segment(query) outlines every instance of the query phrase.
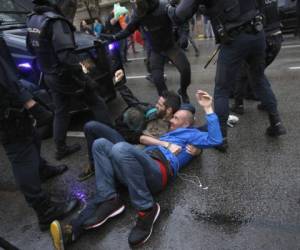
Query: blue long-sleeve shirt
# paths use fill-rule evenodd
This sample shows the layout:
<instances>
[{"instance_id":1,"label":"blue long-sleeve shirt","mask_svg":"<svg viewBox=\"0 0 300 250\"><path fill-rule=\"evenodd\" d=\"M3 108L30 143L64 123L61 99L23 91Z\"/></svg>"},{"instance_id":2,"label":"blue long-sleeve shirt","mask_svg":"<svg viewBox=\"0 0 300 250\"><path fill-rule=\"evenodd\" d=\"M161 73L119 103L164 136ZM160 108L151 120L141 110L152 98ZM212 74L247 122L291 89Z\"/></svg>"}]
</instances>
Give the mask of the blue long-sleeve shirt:
<instances>
[{"instance_id":1,"label":"blue long-sleeve shirt","mask_svg":"<svg viewBox=\"0 0 300 250\"><path fill-rule=\"evenodd\" d=\"M181 146L182 149L179 154L176 155L172 153L164 147L160 146L149 146L145 148L145 151L156 149L159 149L170 163L174 175L176 175L180 168L184 166L189 163L193 156L186 152L186 146L190 144L198 148L210 148L221 144L223 140L219 124L218 118L215 113L206 115L208 131L206 132L202 132L195 128L179 128L173 131L169 132L159 138L162 141L164 141Z\"/></svg>"}]
</instances>

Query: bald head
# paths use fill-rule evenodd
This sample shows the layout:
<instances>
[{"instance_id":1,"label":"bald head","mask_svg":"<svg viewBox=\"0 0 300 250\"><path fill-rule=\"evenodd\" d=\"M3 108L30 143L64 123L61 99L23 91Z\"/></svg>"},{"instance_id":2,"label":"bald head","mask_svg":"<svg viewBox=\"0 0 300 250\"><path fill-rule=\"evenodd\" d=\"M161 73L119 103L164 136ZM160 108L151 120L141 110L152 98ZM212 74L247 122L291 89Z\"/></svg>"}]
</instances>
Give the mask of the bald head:
<instances>
[{"instance_id":1,"label":"bald head","mask_svg":"<svg viewBox=\"0 0 300 250\"><path fill-rule=\"evenodd\" d=\"M194 116L190 111L186 110L178 110L173 116L173 117L170 121L170 130L174 130L178 128L183 128L190 127L194 122Z\"/></svg>"}]
</instances>

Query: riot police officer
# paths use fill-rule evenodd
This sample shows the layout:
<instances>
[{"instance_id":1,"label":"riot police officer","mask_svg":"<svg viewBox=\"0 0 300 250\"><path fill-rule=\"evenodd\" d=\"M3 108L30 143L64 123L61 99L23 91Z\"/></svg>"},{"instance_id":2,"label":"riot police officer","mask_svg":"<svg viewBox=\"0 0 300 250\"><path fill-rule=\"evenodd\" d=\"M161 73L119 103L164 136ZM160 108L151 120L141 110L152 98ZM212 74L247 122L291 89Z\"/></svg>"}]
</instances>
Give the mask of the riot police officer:
<instances>
[{"instance_id":1,"label":"riot police officer","mask_svg":"<svg viewBox=\"0 0 300 250\"><path fill-rule=\"evenodd\" d=\"M268 81L264 74L265 64L265 34L263 30L262 19L255 0L241 1L243 0L184 0L175 8L169 5L168 10L169 16L176 22L181 22L191 17L197 11L199 4L204 4L207 9L207 14L211 19L217 43L220 43L220 51L218 61L214 94L215 110L219 118L224 139L223 146L218 148L225 152L227 148L227 130L226 123L229 113L229 95L230 89L240 69L240 66L244 60L249 64L251 74L254 78L253 81L255 84L254 88L259 98L265 106L269 115L270 125L266 131L267 135L272 136L279 136L287 133L281 122L277 107L277 101Z\"/></svg>"},{"instance_id":2,"label":"riot police officer","mask_svg":"<svg viewBox=\"0 0 300 250\"><path fill-rule=\"evenodd\" d=\"M0 141L3 146L9 160L12 166L16 182L24 196L27 202L36 212L41 230L47 229L50 223L53 219L62 217L75 208L77 201L73 200L69 202L61 202L59 203L51 201L49 196L41 189L41 182L63 173L67 170L67 166L63 165L59 166L53 166L46 162L40 155L40 141L33 124L34 121L24 106L30 99L25 102L24 93L20 90L18 82L12 69L2 57L0 57Z\"/></svg>"},{"instance_id":3,"label":"riot police officer","mask_svg":"<svg viewBox=\"0 0 300 250\"><path fill-rule=\"evenodd\" d=\"M168 58L173 63L180 73L181 77L180 84L180 88L178 91L182 98L183 102L189 102L189 98L187 93L187 89L191 80L191 73L190 64L184 52L178 47L174 41L173 32L173 25L167 14L166 7L169 1L165 0L136 0L136 6L135 11L126 29L114 35L101 35L100 37L111 41L116 40L120 40L126 38L141 26L142 26L149 36L151 45L150 66L152 80L155 84L159 95L162 95L163 91L167 90L164 77L164 68L165 58Z\"/></svg>"},{"instance_id":4,"label":"riot police officer","mask_svg":"<svg viewBox=\"0 0 300 250\"><path fill-rule=\"evenodd\" d=\"M28 29L27 38L27 47L32 54L36 55L40 68L44 75L45 84L50 88L55 107L54 128L54 139L56 146L56 159L59 160L70 154L80 150L80 144L75 144L68 146L65 141L70 119L69 108L72 98L78 96L82 97L93 112L96 120L103 122L111 126L112 124L107 107L103 99L94 92L95 83L83 73L78 56L75 54L74 27L61 13L59 8L55 0L32 0L35 5L33 12L29 16L27 22Z\"/></svg>"},{"instance_id":5,"label":"riot police officer","mask_svg":"<svg viewBox=\"0 0 300 250\"><path fill-rule=\"evenodd\" d=\"M282 35L281 26L278 9L278 1L276 0L271 1L267 0L258 0L257 2L260 10L263 15L264 24L264 28L266 35L266 40L265 63L265 67L268 67L274 60L280 51L283 39ZM253 99L256 99L256 95L252 89L252 84L250 72L249 72L247 63L244 63L240 72L237 79L234 94L235 102L231 110L238 114L243 114L244 112L243 100L245 95ZM263 105L259 103L258 108L260 109L264 109Z\"/></svg>"}]
</instances>

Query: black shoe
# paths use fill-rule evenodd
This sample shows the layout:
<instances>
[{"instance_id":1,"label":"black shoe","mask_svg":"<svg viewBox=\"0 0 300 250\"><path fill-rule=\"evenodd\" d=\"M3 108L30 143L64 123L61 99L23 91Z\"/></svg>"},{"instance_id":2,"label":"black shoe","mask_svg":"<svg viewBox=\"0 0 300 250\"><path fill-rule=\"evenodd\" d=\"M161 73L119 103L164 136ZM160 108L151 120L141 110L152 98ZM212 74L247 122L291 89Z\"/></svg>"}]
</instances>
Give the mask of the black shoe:
<instances>
[{"instance_id":1,"label":"black shoe","mask_svg":"<svg viewBox=\"0 0 300 250\"><path fill-rule=\"evenodd\" d=\"M262 111L266 111L266 106L261 103L260 102L257 106L257 109Z\"/></svg>"},{"instance_id":2,"label":"black shoe","mask_svg":"<svg viewBox=\"0 0 300 250\"><path fill-rule=\"evenodd\" d=\"M47 180L55 177L62 174L66 171L68 170L68 169L67 165L61 165L55 166L46 164L41 170L40 173L40 178L42 182L43 182Z\"/></svg>"},{"instance_id":3,"label":"black shoe","mask_svg":"<svg viewBox=\"0 0 300 250\"><path fill-rule=\"evenodd\" d=\"M154 83L153 80L152 76L153 75L149 74L146 76L146 80L151 81L149 82Z\"/></svg>"},{"instance_id":4,"label":"black shoe","mask_svg":"<svg viewBox=\"0 0 300 250\"><path fill-rule=\"evenodd\" d=\"M94 175L95 174L95 170L93 165L89 164L87 164L84 168L83 172L78 175L77 180L80 182L84 181L88 179Z\"/></svg>"},{"instance_id":5,"label":"black shoe","mask_svg":"<svg viewBox=\"0 0 300 250\"><path fill-rule=\"evenodd\" d=\"M71 225L67 225L63 226L58 220L56 220L52 222L50 226L50 232L52 239L53 245L55 250L64 250L66 245L72 243L70 242L74 241L72 226Z\"/></svg>"},{"instance_id":6,"label":"black shoe","mask_svg":"<svg viewBox=\"0 0 300 250\"><path fill-rule=\"evenodd\" d=\"M266 133L269 136L273 137L277 137L283 135L285 135L287 132L285 128L281 123L280 121L279 123L276 123L278 124L272 126L272 125L267 128Z\"/></svg>"},{"instance_id":7,"label":"black shoe","mask_svg":"<svg viewBox=\"0 0 300 250\"><path fill-rule=\"evenodd\" d=\"M136 246L145 243L150 237L152 233L154 223L156 222L160 213L160 207L158 203L156 203L153 207L151 211L142 213L143 212L139 212L137 222L135 226L131 231L129 236L128 241L131 246Z\"/></svg>"},{"instance_id":8,"label":"black shoe","mask_svg":"<svg viewBox=\"0 0 300 250\"><path fill-rule=\"evenodd\" d=\"M58 148L55 156L56 160L60 160L71 154L72 154L80 150L81 148L80 144L75 143L75 144L68 146L66 145L60 148Z\"/></svg>"},{"instance_id":9,"label":"black shoe","mask_svg":"<svg viewBox=\"0 0 300 250\"><path fill-rule=\"evenodd\" d=\"M49 226L51 222L57 219L61 219L68 215L71 211L75 209L79 203L76 199L71 200L67 202L61 203L51 201L47 198L46 200L35 206L35 210L36 210L39 222L40 229L43 231L49 229Z\"/></svg>"},{"instance_id":10,"label":"black shoe","mask_svg":"<svg viewBox=\"0 0 300 250\"><path fill-rule=\"evenodd\" d=\"M190 100L188 94L186 92L182 92L182 90L180 89L176 92L180 95L182 102L183 103L190 103Z\"/></svg>"},{"instance_id":11,"label":"black shoe","mask_svg":"<svg viewBox=\"0 0 300 250\"><path fill-rule=\"evenodd\" d=\"M234 104L230 109L231 111L237 114L242 115L244 114L244 108L243 104L237 105L239 104Z\"/></svg>"},{"instance_id":12,"label":"black shoe","mask_svg":"<svg viewBox=\"0 0 300 250\"><path fill-rule=\"evenodd\" d=\"M215 147L215 149L222 153L226 153L228 148L228 145L227 138L224 138L222 144L219 145Z\"/></svg>"},{"instance_id":13,"label":"black shoe","mask_svg":"<svg viewBox=\"0 0 300 250\"><path fill-rule=\"evenodd\" d=\"M84 224L83 225L84 229L88 230L94 228L98 227L105 223L109 218L112 218L122 213L125 209L125 207L118 197L115 197L115 198L105 201L98 206L94 214L90 219L86 220Z\"/></svg>"}]
</instances>

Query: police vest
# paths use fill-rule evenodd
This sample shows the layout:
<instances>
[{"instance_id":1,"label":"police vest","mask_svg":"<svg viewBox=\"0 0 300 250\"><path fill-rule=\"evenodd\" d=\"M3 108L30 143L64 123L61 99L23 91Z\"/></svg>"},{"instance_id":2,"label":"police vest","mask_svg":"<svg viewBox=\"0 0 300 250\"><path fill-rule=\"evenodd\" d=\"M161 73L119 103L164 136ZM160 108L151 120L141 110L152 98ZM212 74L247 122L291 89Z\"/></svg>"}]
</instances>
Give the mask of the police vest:
<instances>
[{"instance_id":1,"label":"police vest","mask_svg":"<svg viewBox=\"0 0 300 250\"><path fill-rule=\"evenodd\" d=\"M254 18L258 11L256 5L255 0L211 0L206 3L208 17L209 16L211 18L212 24L215 30L221 25L225 27L227 31L231 30L244 24L248 22Z\"/></svg>"},{"instance_id":2,"label":"police vest","mask_svg":"<svg viewBox=\"0 0 300 250\"><path fill-rule=\"evenodd\" d=\"M33 13L28 16L27 23L28 30L27 35L27 46L30 52L36 56L40 67L42 72L47 73L56 73L56 71L59 67L59 61L56 55L56 53L52 45L51 37L49 35L48 25L50 21L59 20L63 20L68 23L73 30L75 29L73 25L66 19L64 17L53 12L45 12L42 14Z\"/></svg>"},{"instance_id":3,"label":"police vest","mask_svg":"<svg viewBox=\"0 0 300 250\"><path fill-rule=\"evenodd\" d=\"M149 40L150 39L153 50L159 52L168 49L174 45L173 31L173 27L172 23L167 14L166 7L168 2L164 0L160 0L155 9L144 17L140 19L141 24L146 32L150 34Z\"/></svg>"},{"instance_id":4,"label":"police vest","mask_svg":"<svg viewBox=\"0 0 300 250\"><path fill-rule=\"evenodd\" d=\"M280 21L278 9L278 1L276 0L260 0L262 6L260 6L262 13L264 16L264 28L267 34L272 33L273 33L280 30Z\"/></svg>"}]
</instances>

